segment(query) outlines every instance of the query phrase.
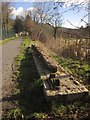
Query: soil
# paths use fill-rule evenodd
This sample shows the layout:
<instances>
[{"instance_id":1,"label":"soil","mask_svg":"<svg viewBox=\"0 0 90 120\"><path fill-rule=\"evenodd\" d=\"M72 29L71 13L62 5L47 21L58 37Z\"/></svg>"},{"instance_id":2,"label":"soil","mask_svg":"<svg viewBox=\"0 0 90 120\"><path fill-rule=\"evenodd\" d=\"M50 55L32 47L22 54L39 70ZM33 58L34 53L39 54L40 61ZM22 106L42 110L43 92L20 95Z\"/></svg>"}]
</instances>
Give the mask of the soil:
<instances>
[{"instance_id":1,"label":"soil","mask_svg":"<svg viewBox=\"0 0 90 120\"><path fill-rule=\"evenodd\" d=\"M6 111L8 111L10 109L17 107L16 106L13 100L13 97L12 97L14 93L15 89L15 83L12 78L13 75L12 66L14 62L14 58L19 54L20 46L22 42L22 38L16 38L16 39L9 42L3 45L2 46L2 115L4 118Z\"/></svg>"}]
</instances>

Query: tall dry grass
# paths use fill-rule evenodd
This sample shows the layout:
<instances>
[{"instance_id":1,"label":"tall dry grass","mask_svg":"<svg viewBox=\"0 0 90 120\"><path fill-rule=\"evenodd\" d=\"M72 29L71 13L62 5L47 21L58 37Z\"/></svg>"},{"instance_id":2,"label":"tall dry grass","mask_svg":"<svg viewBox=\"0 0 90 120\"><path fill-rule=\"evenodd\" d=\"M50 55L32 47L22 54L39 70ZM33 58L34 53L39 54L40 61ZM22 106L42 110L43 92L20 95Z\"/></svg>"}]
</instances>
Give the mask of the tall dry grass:
<instances>
[{"instance_id":1,"label":"tall dry grass","mask_svg":"<svg viewBox=\"0 0 90 120\"><path fill-rule=\"evenodd\" d=\"M47 47L57 54L60 55L61 55L65 57L69 57L73 59L84 60L89 61L90 59L90 47L89 47L90 45L90 41L86 39L77 39L73 38L65 39L61 37L62 38L53 39L53 38L50 40L46 40L45 45L46 43Z\"/></svg>"}]
</instances>

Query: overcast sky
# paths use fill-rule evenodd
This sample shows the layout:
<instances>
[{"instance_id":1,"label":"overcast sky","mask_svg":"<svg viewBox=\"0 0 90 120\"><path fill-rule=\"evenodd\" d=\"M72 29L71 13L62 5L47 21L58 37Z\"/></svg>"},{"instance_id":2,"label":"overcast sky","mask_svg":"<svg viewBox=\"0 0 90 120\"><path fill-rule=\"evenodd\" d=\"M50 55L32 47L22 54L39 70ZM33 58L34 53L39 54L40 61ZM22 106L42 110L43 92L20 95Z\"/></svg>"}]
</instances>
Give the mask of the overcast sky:
<instances>
[{"instance_id":1,"label":"overcast sky","mask_svg":"<svg viewBox=\"0 0 90 120\"><path fill-rule=\"evenodd\" d=\"M69 0L70 1L69 3L67 2L68 0L59 0L63 2L67 1L65 2L67 3L64 3L63 7L61 9L60 7L60 12L64 14L62 14L64 21L62 22L64 22L63 26L65 27L72 28L76 28L73 26L75 26L79 27L83 25L84 27L85 25L85 21L84 23L85 20L87 22L88 21L87 18L89 17L84 18L84 20L84 21L82 21L80 20L87 14L87 10L86 10L82 7L78 13L77 9L75 10L71 10L67 12L64 12L70 9L71 7L71 3L76 4L77 4L77 1L79 2L79 3L84 1L85 3L85 0L71 0L72 1ZM33 1L41 1L39 0L15 0L18 2L12 2L13 12L13 14L14 16L19 15L23 15L24 11L29 10L33 10L34 9L33 5ZM69 24L71 23L74 25ZM71 22L68 22L69 21Z\"/></svg>"}]
</instances>

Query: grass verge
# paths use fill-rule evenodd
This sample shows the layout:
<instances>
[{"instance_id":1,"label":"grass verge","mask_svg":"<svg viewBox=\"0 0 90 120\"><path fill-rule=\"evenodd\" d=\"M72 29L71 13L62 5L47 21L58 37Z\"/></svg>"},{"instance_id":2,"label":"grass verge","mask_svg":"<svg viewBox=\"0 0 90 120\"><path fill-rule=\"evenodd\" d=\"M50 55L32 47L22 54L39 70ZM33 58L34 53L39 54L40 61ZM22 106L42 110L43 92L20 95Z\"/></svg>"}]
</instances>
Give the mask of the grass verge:
<instances>
[{"instance_id":1,"label":"grass verge","mask_svg":"<svg viewBox=\"0 0 90 120\"><path fill-rule=\"evenodd\" d=\"M0 40L0 45L4 44L10 41L15 39L17 37L12 37L4 40Z\"/></svg>"},{"instance_id":2,"label":"grass verge","mask_svg":"<svg viewBox=\"0 0 90 120\"><path fill-rule=\"evenodd\" d=\"M18 108L17 109L9 110L7 113L7 119L25 119L31 119L36 117L37 118L41 118L46 117L46 116L45 112L49 110L50 107L49 106L46 101L43 93L43 89L42 80L40 79L39 78L35 64L33 59L32 52L33 52L31 48L30 47L30 39L27 37L25 37L23 43L22 42L20 54L15 60L16 62L16 69L14 73L13 79L14 79L17 85L17 87L14 94L15 98L17 98L18 99L14 101L18 104Z\"/></svg>"}]
</instances>

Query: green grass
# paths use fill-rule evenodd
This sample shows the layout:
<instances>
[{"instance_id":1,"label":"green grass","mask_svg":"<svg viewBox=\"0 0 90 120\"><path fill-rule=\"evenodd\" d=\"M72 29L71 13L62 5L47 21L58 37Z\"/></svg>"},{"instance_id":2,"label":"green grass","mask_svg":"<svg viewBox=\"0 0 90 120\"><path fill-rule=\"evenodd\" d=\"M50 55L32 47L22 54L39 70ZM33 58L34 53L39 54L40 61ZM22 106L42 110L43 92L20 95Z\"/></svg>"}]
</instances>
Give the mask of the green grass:
<instances>
[{"instance_id":1,"label":"green grass","mask_svg":"<svg viewBox=\"0 0 90 120\"><path fill-rule=\"evenodd\" d=\"M12 37L4 40L0 40L0 45L4 44L10 41L15 39L17 37Z\"/></svg>"},{"instance_id":2,"label":"green grass","mask_svg":"<svg viewBox=\"0 0 90 120\"><path fill-rule=\"evenodd\" d=\"M76 75L82 79L88 79L89 73L88 71L90 71L90 65L84 61L81 61L81 62L77 60L73 60L68 58L68 59L57 56L53 56L54 59L58 61L61 66L67 70L67 72L72 73L74 75Z\"/></svg>"}]
</instances>

